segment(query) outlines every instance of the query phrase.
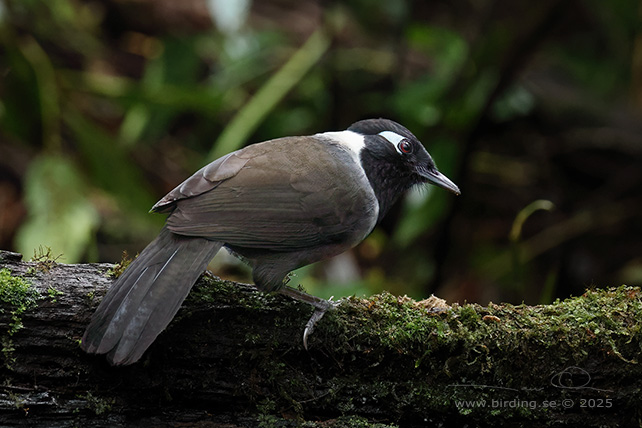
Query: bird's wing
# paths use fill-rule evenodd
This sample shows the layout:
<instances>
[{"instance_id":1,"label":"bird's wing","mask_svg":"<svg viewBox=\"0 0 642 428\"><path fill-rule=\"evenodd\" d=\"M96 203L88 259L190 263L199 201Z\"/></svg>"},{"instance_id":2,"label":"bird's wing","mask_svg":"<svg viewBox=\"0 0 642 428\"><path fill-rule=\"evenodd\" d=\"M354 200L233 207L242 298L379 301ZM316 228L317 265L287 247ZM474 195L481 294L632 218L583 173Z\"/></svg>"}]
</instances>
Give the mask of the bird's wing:
<instances>
[{"instance_id":1,"label":"bird's wing","mask_svg":"<svg viewBox=\"0 0 642 428\"><path fill-rule=\"evenodd\" d=\"M176 206L166 222L170 230L181 235L205 237L238 247L270 249L280 251L294 251L319 245L357 243L371 231L377 218L376 198L359 166L347 150L312 137L302 138L291 137L253 145L220 159L209 165L179 186L165 198Z\"/></svg>"},{"instance_id":2,"label":"bird's wing","mask_svg":"<svg viewBox=\"0 0 642 428\"><path fill-rule=\"evenodd\" d=\"M255 154L256 149L249 149L254 146L249 147L226 155L214 161L202 168L170 192L160 200L152 207L151 211L156 212L169 212L174 208L177 201L183 199L197 196L216 187L223 181L236 175Z\"/></svg>"}]
</instances>

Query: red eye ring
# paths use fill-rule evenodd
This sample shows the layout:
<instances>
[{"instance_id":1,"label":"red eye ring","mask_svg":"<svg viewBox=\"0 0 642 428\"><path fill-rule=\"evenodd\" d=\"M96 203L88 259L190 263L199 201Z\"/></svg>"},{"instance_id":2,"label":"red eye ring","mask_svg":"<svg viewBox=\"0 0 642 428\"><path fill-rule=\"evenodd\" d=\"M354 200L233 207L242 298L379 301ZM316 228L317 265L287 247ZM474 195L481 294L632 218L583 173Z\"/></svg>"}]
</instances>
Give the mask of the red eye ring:
<instances>
[{"instance_id":1,"label":"red eye ring","mask_svg":"<svg viewBox=\"0 0 642 428\"><path fill-rule=\"evenodd\" d=\"M406 154L410 154L412 151L412 145L408 140L404 139L398 143L398 148L400 152Z\"/></svg>"}]
</instances>

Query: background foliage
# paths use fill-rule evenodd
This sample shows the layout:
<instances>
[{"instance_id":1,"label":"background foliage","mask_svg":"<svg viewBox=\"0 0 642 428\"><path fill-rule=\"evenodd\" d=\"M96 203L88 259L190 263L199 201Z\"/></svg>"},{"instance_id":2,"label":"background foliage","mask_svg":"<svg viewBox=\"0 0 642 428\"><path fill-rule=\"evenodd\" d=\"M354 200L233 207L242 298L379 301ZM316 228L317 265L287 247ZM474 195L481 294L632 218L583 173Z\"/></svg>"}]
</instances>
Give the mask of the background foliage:
<instances>
[{"instance_id":1,"label":"background foliage","mask_svg":"<svg viewBox=\"0 0 642 428\"><path fill-rule=\"evenodd\" d=\"M463 190L460 198L432 188L410 194L360 247L329 262L302 269L294 279L312 292L326 297L387 290L420 298L434 292L450 300L550 302L554 297L581 293L588 286L642 283L642 120L642 31L640 2L632 0L452 1L351 1L98 0L5 0L0 6L0 246L30 255L43 244L67 262L120 260L123 248L134 254L156 235L164 217L146 214L155 201L208 161L250 143L281 136L341 129L364 117L388 117L403 123L422 140L439 165ZM212 267L225 276L247 280L247 270L221 254Z\"/></svg>"}]
</instances>

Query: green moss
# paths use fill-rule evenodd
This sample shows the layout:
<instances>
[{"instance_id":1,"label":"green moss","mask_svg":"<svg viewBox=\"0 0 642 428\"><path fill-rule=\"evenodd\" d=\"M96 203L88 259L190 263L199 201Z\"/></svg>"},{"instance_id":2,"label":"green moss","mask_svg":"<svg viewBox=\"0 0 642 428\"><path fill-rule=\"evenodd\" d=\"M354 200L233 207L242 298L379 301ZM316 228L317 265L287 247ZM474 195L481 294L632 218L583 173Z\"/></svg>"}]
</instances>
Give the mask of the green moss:
<instances>
[{"instance_id":1,"label":"green moss","mask_svg":"<svg viewBox=\"0 0 642 428\"><path fill-rule=\"evenodd\" d=\"M406 405L432 414L442 409L451 409L461 400L481 400L490 403L493 399L543 401L538 391L547 391L550 397L563 398L564 390L551 386L551 377L570 366L591 367L598 352L602 361L618 360L636 366L642 349L642 292L638 287L623 286L604 290L591 290L581 296L557 301L553 305L539 306L491 304L486 307L474 304L456 305L445 311L434 313L409 299L384 293L365 299L352 298L338 308L337 315L328 313L317 329L327 349L333 349L333 359L348 367L355 352L359 352L360 370L373 378L367 379L338 378L334 384L335 394L329 393L327 398L337 396L335 405L346 413L358 412L360 403L340 401L341 391L359 389L354 395L367 397L379 405L393 403L399 413ZM502 419L519 418L537 420L555 409L522 406L501 408ZM463 406L457 409L460 415L481 418L491 415L490 409ZM599 389L603 380L598 377L590 385ZM383 379L396 379L393 385L378 381L379 376ZM378 368L371 372L362 369L365 364Z\"/></svg>"},{"instance_id":2,"label":"green moss","mask_svg":"<svg viewBox=\"0 0 642 428\"><path fill-rule=\"evenodd\" d=\"M13 342L9 336L2 336L0 339L1 350L3 355L4 365L7 369L11 369L12 366L15 361L15 357L13 357L13 353L15 349Z\"/></svg>"},{"instance_id":3,"label":"green moss","mask_svg":"<svg viewBox=\"0 0 642 428\"><path fill-rule=\"evenodd\" d=\"M7 333L10 337L23 327L21 319L21 315L28 310L37 306L37 302L40 297L38 292L29 281L21 277L11 275L11 271L5 268L0 270L0 301L3 305L0 309L0 313L4 313L8 310L11 319Z\"/></svg>"},{"instance_id":4,"label":"green moss","mask_svg":"<svg viewBox=\"0 0 642 428\"><path fill-rule=\"evenodd\" d=\"M117 278L124 272L131 263L133 259L129 257L127 251L123 251L120 262L116 264L110 269L107 271L107 275L112 277Z\"/></svg>"},{"instance_id":5,"label":"green moss","mask_svg":"<svg viewBox=\"0 0 642 428\"><path fill-rule=\"evenodd\" d=\"M113 398L95 397L91 392L87 392L84 396L80 394L78 397L86 402L87 408L98 416L105 414L111 411L112 407L115 403L115 399Z\"/></svg>"},{"instance_id":6,"label":"green moss","mask_svg":"<svg viewBox=\"0 0 642 428\"><path fill-rule=\"evenodd\" d=\"M5 367L10 368L14 360L12 356L14 349L13 342L10 337L23 328L22 319L22 315L27 311L37 306L37 302L40 297L38 292L29 281L21 277L11 275L11 270L5 268L0 270L0 315L8 311L10 318L7 331L1 338L2 351Z\"/></svg>"},{"instance_id":7,"label":"green moss","mask_svg":"<svg viewBox=\"0 0 642 428\"><path fill-rule=\"evenodd\" d=\"M358 416L344 416L334 420L330 426L333 428L396 428L398 425L391 425L380 423L374 423L369 421L365 418Z\"/></svg>"},{"instance_id":8,"label":"green moss","mask_svg":"<svg viewBox=\"0 0 642 428\"><path fill-rule=\"evenodd\" d=\"M398 428L398 425L392 425L375 422L370 422L367 418L355 415L347 416L342 416L337 418L319 422L311 421L303 421L296 419L287 419L270 414L260 414L257 419L258 427L261 428Z\"/></svg>"},{"instance_id":9,"label":"green moss","mask_svg":"<svg viewBox=\"0 0 642 428\"><path fill-rule=\"evenodd\" d=\"M51 286L49 286L46 292L48 297L52 303L56 303L58 297L64 295L64 293Z\"/></svg>"},{"instance_id":10,"label":"green moss","mask_svg":"<svg viewBox=\"0 0 642 428\"><path fill-rule=\"evenodd\" d=\"M638 335L642 327L642 292L636 287L623 286L606 290L587 291L583 296L559 301L547 306L521 306L491 304L487 307L476 305L455 305L449 310L435 314L418 306L410 299L397 297L387 293L376 295L369 300L352 298L349 302L349 307L341 306L340 310L351 312L340 318L353 325L347 326L347 330L358 330L361 337L360 341L410 354L421 350L422 354L437 347L450 349L462 346L477 353L484 353L482 344L486 347L519 348L525 339L534 341L544 346L559 346L561 342L572 348L581 343L594 343L601 342L614 344L616 338L625 339ZM624 355L618 349L611 347L611 352L635 364L636 353ZM341 328L336 325L329 328Z\"/></svg>"},{"instance_id":11,"label":"green moss","mask_svg":"<svg viewBox=\"0 0 642 428\"><path fill-rule=\"evenodd\" d=\"M312 408L332 408L345 417L340 423L361 423L351 415L384 414L388 422L403 421L406 413L428 415L428 421L440 421L445 414L459 414L463 418L488 423L521 420L550 420L550 412L563 415L563 410L528 406L475 407L461 403L502 401L528 403L564 399L567 392L551 385L551 377L571 366L585 368L596 374L585 396L609 389L594 364L624 363L627 370L635 366L642 346L642 293L639 288L625 286L604 290L588 291L583 295L544 306L455 304L437 312L419 302L385 293L363 299L354 297L346 299L334 310L325 315L310 338L310 348L315 361L300 372L284 362L282 356L303 351L298 340L311 311L308 307L284 297L263 293L251 293L233 283L208 278L198 283L188 298L203 307L242 302L248 311L233 312L235 317L255 316L259 325L263 314L270 310L271 336L252 324L236 332L243 341L236 370L252 375L237 391L257 404L265 426L300 426L290 419L284 420L279 416L288 413L296 422ZM335 419L323 426L343 426Z\"/></svg>"},{"instance_id":12,"label":"green moss","mask_svg":"<svg viewBox=\"0 0 642 428\"><path fill-rule=\"evenodd\" d=\"M283 299L278 305L286 305L291 304L295 306L299 303L274 293L269 293L261 292L248 294L246 290L242 290L238 283L222 279L206 273L196 284L188 296L187 301L197 305L200 304L219 304L231 303L235 305L240 305L249 310L263 310L277 299Z\"/></svg>"},{"instance_id":13,"label":"green moss","mask_svg":"<svg viewBox=\"0 0 642 428\"><path fill-rule=\"evenodd\" d=\"M199 280L190 292L186 300L195 304L208 304L232 301L238 293L237 287L235 287L231 281L226 281L208 274L204 274Z\"/></svg>"}]
</instances>

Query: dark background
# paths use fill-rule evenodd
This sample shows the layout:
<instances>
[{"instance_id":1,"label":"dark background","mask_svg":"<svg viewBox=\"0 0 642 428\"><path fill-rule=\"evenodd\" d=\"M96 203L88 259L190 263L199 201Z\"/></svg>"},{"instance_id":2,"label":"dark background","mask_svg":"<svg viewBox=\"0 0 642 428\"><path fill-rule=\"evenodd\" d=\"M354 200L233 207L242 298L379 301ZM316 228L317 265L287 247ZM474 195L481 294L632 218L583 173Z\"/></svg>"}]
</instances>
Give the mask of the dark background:
<instances>
[{"instance_id":1,"label":"dark background","mask_svg":"<svg viewBox=\"0 0 642 428\"><path fill-rule=\"evenodd\" d=\"M358 0L343 2L265 0L252 2L191 0L8 0L0 3L0 248L21 251L28 258L50 250L61 262L118 261L124 248L133 256L153 238L163 223L163 216L146 214L155 201L212 158L254 142L282 136L344 129L359 118L387 117L405 124L426 146L441 168L463 191L459 198L433 187L409 195L357 249L332 261L300 270L292 280L325 297L388 291L420 298L434 293L451 301L550 303L554 298L581 294L586 288L642 283L642 5L634 0L519 1L503 0L394 1ZM228 278L247 280L247 269L219 255L212 269Z\"/></svg>"}]
</instances>

